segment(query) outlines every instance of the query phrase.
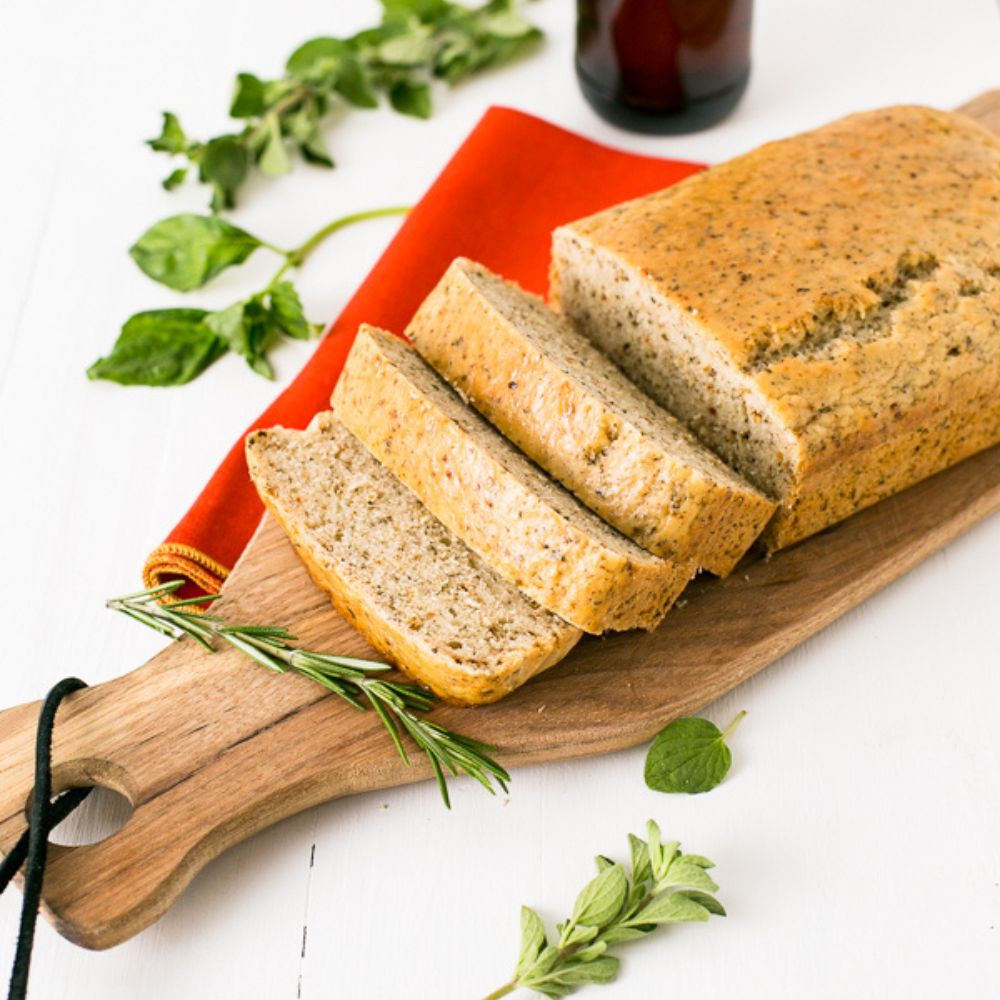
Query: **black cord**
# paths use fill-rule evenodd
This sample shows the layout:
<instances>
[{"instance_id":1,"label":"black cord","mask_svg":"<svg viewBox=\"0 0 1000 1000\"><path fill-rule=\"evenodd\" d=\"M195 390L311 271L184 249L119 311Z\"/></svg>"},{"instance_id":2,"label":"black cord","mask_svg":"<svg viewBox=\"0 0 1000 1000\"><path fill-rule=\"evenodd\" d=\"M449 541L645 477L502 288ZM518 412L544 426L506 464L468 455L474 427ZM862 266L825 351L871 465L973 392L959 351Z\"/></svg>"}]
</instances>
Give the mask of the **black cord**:
<instances>
[{"instance_id":1,"label":"black cord","mask_svg":"<svg viewBox=\"0 0 1000 1000\"><path fill-rule=\"evenodd\" d=\"M61 681L50 690L43 703L37 727L35 759L35 779L28 828L0 865L0 894L6 889L14 875L25 861L22 911L14 961L11 974L8 1000L24 1000L26 995L31 954L42 890L49 835L52 829L75 809L89 793L89 788L69 789L52 802L51 745L56 712L62 700L71 693L88 686L83 681L72 677Z\"/></svg>"}]
</instances>

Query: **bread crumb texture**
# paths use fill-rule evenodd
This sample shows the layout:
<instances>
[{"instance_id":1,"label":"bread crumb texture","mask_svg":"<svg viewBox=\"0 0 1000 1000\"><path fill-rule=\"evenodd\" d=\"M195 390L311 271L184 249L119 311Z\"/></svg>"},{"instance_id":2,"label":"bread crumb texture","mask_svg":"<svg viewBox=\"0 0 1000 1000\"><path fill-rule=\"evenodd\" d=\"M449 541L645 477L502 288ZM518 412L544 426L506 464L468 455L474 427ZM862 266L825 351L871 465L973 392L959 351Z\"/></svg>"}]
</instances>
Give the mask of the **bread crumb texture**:
<instances>
[{"instance_id":1,"label":"bread crumb texture","mask_svg":"<svg viewBox=\"0 0 1000 1000\"><path fill-rule=\"evenodd\" d=\"M610 524L655 555L681 562L693 560L721 576L729 572L757 537L773 511L775 505L705 448L682 424L644 394L564 318L533 296L468 259L456 259L416 314L405 332L425 360L514 444Z\"/></svg>"},{"instance_id":2,"label":"bread crumb texture","mask_svg":"<svg viewBox=\"0 0 1000 1000\"><path fill-rule=\"evenodd\" d=\"M768 145L688 179L671 189L621 205L555 231L551 294L565 314L644 389L780 505L764 536L771 549L795 542L1000 440L1000 140L964 116L920 107L895 107L851 116L812 132Z\"/></svg>"},{"instance_id":3,"label":"bread crumb texture","mask_svg":"<svg viewBox=\"0 0 1000 1000\"><path fill-rule=\"evenodd\" d=\"M323 413L303 432L278 427L254 432L247 438L246 451L251 476L265 504L283 527L316 583L329 593L338 610L389 660L450 703L472 704L496 701L538 672L560 661L578 640L581 632L523 596L450 532L329 413Z\"/></svg>"},{"instance_id":4,"label":"bread crumb texture","mask_svg":"<svg viewBox=\"0 0 1000 1000\"><path fill-rule=\"evenodd\" d=\"M677 564L650 554L606 524L548 476L460 399L406 343L384 331L361 327L333 396L337 415L381 463L398 476L441 521L500 574L539 604L587 632L656 627L697 568L692 562Z\"/></svg>"}]
</instances>

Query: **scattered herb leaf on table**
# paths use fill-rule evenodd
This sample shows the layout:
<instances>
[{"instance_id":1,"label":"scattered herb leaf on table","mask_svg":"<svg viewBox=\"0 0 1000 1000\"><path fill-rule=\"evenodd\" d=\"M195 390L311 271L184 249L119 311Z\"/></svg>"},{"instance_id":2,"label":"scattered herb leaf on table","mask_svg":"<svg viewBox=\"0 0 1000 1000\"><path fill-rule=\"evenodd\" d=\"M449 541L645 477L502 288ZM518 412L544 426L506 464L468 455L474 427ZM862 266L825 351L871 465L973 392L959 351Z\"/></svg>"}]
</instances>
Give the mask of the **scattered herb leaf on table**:
<instances>
[{"instance_id":1,"label":"scattered herb leaf on table","mask_svg":"<svg viewBox=\"0 0 1000 1000\"><path fill-rule=\"evenodd\" d=\"M731 752L726 742L747 713L742 710L723 732L710 721L700 718L683 718L673 721L660 732L650 747L645 764L645 781L651 789L667 792L702 793L716 787L725 777L731 766Z\"/></svg>"},{"instance_id":2,"label":"scattered herb leaf on table","mask_svg":"<svg viewBox=\"0 0 1000 1000\"><path fill-rule=\"evenodd\" d=\"M382 19L378 25L345 38L321 37L305 42L288 58L283 77L265 81L246 71L237 75L229 111L231 117L244 124L240 130L201 141L188 138L176 114L165 111L160 135L148 142L153 150L188 160L188 165L174 169L162 183L169 191L182 184L193 166L199 181L211 187L213 212L234 207L238 191L255 167L266 176L280 176L291 168L290 150L297 150L305 161L331 169L335 162L327 148L323 127L337 108L377 108L381 94L398 113L425 119L432 114L431 82L437 78L453 85L484 69L509 61L541 38L541 32L522 16L520 0L491 0L475 8L446 0L382 0Z\"/></svg>"},{"instance_id":3,"label":"scattered herb leaf on table","mask_svg":"<svg viewBox=\"0 0 1000 1000\"><path fill-rule=\"evenodd\" d=\"M484 1000L497 1000L523 987L550 997L569 995L580 984L613 982L619 970L619 959L606 953L611 946L644 937L666 924L707 921L711 915L725 916L725 911L713 894L719 888L706 871L715 865L700 855L682 855L678 841L662 843L660 828L651 819L647 824L647 841L630 834L630 871L605 856L596 857L598 874L579 894L570 917L556 926L558 936L550 943L542 921L534 909L524 906L521 912L521 947L513 979L488 995Z\"/></svg>"}]
</instances>

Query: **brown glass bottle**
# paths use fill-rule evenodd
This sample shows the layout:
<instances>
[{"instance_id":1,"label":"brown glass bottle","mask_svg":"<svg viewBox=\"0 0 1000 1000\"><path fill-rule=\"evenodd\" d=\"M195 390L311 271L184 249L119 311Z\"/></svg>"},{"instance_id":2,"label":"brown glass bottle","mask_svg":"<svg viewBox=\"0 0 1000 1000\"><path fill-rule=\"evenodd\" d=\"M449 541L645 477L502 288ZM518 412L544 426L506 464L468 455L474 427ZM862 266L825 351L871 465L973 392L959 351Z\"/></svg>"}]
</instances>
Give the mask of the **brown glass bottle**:
<instances>
[{"instance_id":1,"label":"brown glass bottle","mask_svg":"<svg viewBox=\"0 0 1000 1000\"><path fill-rule=\"evenodd\" d=\"M677 134L705 128L723 119L736 106L746 87L750 70L750 34L753 0L578 0L576 71L584 97L604 119L634 131Z\"/></svg>"}]
</instances>

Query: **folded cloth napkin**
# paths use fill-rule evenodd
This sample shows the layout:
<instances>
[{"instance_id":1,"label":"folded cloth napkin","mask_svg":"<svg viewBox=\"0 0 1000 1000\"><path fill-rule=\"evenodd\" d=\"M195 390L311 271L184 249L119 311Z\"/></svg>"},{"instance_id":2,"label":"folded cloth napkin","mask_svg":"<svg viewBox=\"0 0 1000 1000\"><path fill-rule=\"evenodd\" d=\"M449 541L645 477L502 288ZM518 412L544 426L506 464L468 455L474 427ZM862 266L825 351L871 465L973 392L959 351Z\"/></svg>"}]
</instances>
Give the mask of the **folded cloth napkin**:
<instances>
[{"instance_id":1,"label":"folded cloth napkin","mask_svg":"<svg viewBox=\"0 0 1000 1000\"><path fill-rule=\"evenodd\" d=\"M315 413L326 408L359 324L363 321L399 333L455 256L466 255L539 294L546 291L551 231L556 226L622 201L671 185L702 169L702 165L641 156L608 148L532 116L505 108L490 108L413 210L364 283L329 330L299 375L246 431L268 426L304 427ZM191 593L216 593L251 538L263 509L247 473L242 436L164 543L148 556L143 575L147 588L177 577L189 581Z\"/></svg>"}]
</instances>

